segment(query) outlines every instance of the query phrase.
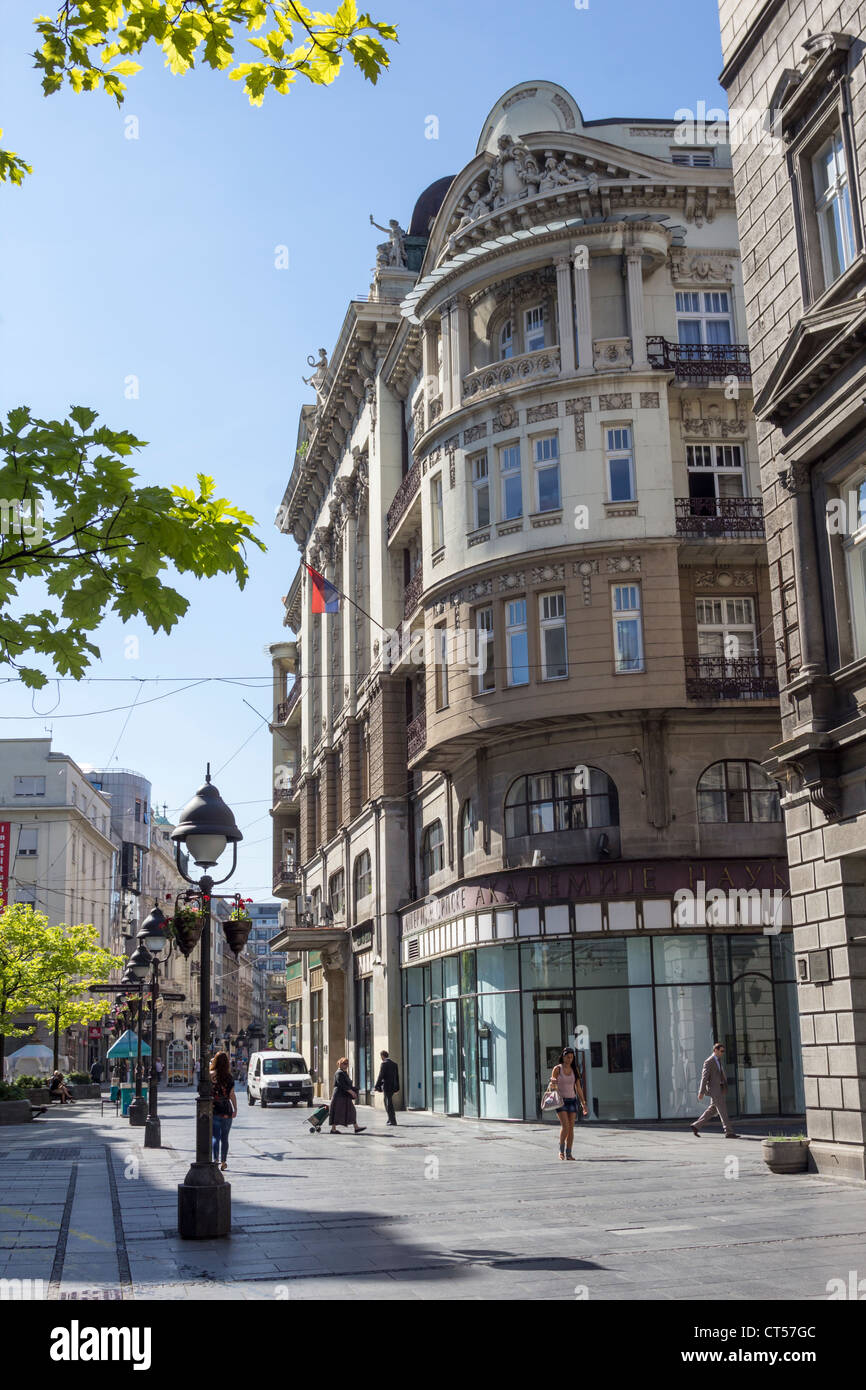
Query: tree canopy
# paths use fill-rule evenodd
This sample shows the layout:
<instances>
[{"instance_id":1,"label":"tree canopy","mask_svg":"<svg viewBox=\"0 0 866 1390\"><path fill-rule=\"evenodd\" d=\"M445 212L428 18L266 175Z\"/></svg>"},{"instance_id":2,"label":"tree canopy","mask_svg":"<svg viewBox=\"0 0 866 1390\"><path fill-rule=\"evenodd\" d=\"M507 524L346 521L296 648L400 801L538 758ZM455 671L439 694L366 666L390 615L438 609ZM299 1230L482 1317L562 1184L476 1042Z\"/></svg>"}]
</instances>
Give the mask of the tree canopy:
<instances>
[{"instance_id":1,"label":"tree canopy","mask_svg":"<svg viewBox=\"0 0 866 1390\"><path fill-rule=\"evenodd\" d=\"M168 566L201 579L228 572L242 589L247 579L246 547L266 548L251 530L254 518L215 494L213 479L198 473L196 487L142 485L127 457L145 445L131 434L98 425L95 411L75 406L64 421L35 419L24 406L10 411L5 424L0 420L0 494L5 510L0 519L0 662L15 667L26 686L41 688L48 677L26 657L29 652L47 656L58 673L78 678L100 653L90 634L111 611L125 621L140 615L153 631L170 631L189 606L188 600L159 577ZM32 579L41 580L55 606L18 611L21 586Z\"/></svg>"},{"instance_id":2,"label":"tree canopy","mask_svg":"<svg viewBox=\"0 0 866 1390\"><path fill-rule=\"evenodd\" d=\"M286 95L299 76L318 86L333 84L348 57L372 84L391 62L387 44L397 42L397 27L360 12L354 0L344 0L335 13L313 11L297 0L117 0L65 0L54 19L39 14L34 20L39 46L32 56L47 96L68 85L77 93L102 89L122 104L127 89L123 78L134 76L143 66L134 59L150 46L160 49L171 72L182 75L200 63L227 74L231 81L241 82L251 105L261 105L268 88ZM0 180L18 184L32 170L22 157L0 149Z\"/></svg>"}]
</instances>

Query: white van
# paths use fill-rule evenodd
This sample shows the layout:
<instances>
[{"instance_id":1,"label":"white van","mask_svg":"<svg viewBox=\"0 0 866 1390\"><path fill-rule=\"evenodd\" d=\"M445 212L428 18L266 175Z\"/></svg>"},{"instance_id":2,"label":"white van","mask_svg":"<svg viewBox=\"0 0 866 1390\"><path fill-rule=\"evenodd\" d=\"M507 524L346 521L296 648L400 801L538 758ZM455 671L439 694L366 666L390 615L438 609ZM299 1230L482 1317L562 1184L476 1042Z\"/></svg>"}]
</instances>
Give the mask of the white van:
<instances>
[{"instance_id":1,"label":"white van","mask_svg":"<svg viewBox=\"0 0 866 1390\"><path fill-rule=\"evenodd\" d=\"M290 1102L295 1105L304 1100L309 1107L313 1105L313 1080L303 1055L293 1052L269 1050L254 1053L250 1056L247 1078L248 1105L253 1105L258 1098L263 1109L275 1102Z\"/></svg>"}]
</instances>

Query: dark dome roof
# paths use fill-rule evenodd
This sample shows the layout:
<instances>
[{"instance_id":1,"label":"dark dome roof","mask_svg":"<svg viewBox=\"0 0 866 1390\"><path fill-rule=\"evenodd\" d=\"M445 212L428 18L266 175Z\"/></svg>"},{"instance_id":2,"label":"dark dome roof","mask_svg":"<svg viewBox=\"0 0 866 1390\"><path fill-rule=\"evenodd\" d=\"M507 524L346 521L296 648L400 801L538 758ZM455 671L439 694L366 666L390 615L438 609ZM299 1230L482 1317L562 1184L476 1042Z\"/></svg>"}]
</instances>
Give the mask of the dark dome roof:
<instances>
[{"instance_id":1,"label":"dark dome roof","mask_svg":"<svg viewBox=\"0 0 866 1390\"><path fill-rule=\"evenodd\" d=\"M412 236L428 237L433 222L453 181L455 176L446 176L435 181L419 196L414 208L408 234Z\"/></svg>"}]
</instances>

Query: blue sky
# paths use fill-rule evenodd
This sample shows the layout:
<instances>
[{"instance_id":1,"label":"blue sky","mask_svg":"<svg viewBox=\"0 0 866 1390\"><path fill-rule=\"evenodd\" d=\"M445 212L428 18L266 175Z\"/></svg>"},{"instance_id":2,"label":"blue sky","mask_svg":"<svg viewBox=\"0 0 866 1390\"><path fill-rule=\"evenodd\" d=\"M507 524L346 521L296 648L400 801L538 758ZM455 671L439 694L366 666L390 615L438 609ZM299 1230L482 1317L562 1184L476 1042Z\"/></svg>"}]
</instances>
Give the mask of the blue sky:
<instances>
[{"instance_id":1,"label":"blue sky","mask_svg":"<svg viewBox=\"0 0 866 1390\"><path fill-rule=\"evenodd\" d=\"M0 119L4 143L35 166L23 189L0 188L0 410L25 402L38 414L59 417L73 404L90 404L113 428L127 428L150 443L137 464L148 481L188 482L199 470L214 475L220 492L255 514L269 553L251 556L251 578L242 594L228 580L177 584L192 601L187 617L170 636L151 634L142 623L106 622L97 639L103 654L86 682L52 685L35 696L14 685L2 686L0 738L53 734L54 747L81 762L132 767L152 780L155 801L176 811L200 785L207 760L245 835L233 886L257 899L271 899L271 738L254 710L267 716L271 696L267 645L283 637L281 600L297 567L298 549L271 524L290 470L307 354L334 343L349 297L367 291L379 236L367 219L408 221L417 196L432 180L456 172L472 158L484 118L502 91L535 77L558 81L575 96L586 120L620 116L670 117L679 107L724 107L716 0L689 0L685 24L666 0L593 0L578 10L573 0L438 0L371 0L370 13L400 26L391 71L374 88L348 69L328 91L303 85L252 110L237 85L207 70L172 78L157 52L147 52L120 111L105 94L43 96L30 60L37 1L17 0L0 18ZM144 704L205 675L233 678ZM278 246L289 248L289 269L274 268ZM137 117L139 139L125 139L125 121ZM438 140L425 138L429 115L438 117ZM139 399L125 396L130 376L138 377ZM139 657L128 659L129 636L139 638Z\"/></svg>"}]
</instances>

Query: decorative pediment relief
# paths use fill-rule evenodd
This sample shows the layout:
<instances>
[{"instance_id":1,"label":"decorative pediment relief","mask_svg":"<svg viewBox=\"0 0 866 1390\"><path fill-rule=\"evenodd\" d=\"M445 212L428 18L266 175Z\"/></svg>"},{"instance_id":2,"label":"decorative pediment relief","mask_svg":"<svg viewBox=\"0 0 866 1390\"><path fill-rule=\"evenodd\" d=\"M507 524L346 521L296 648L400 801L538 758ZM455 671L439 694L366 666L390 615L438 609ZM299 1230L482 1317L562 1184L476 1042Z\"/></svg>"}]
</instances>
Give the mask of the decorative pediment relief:
<instances>
[{"instance_id":1,"label":"decorative pediment relief","mask_svg":"<svg viewBox=\"0 0 866 1390\"><path fill-rule=\"evenodd\" d=\"M684 401L681 423L681 434L684 439L714 439L743 438L747 432L747 419L737 413L736 403L732 403L732 409L729 413L726 408L715 402L708 402L699 398L695 401Z\"/></svg>"},{"instance_id":2,"label":"decorative pediment relief","mask_svg":"<svg viewBox=\"0 0 866 1390\"><path fill-rule=\"evenodd\" d=\"M735 251L693 250L686 248L672 248L669 254L669 261L672 281L676 284L709 284L713 283L730 284L733 278L734 268L739 256Z\"/></svg>"},{"instance_id":3,"label":"decorative pediment relief","mask_svg":"<svg viewBox=\"0 0 866 1390\"><path fill-rule=\"evenodd\" d=\"M758 417L778 425L800 410L826 382L866 345L866 308L860 298L808 314L798 321L767 381L755 400L755 412Z\"/></svg>"}]
</instances>

